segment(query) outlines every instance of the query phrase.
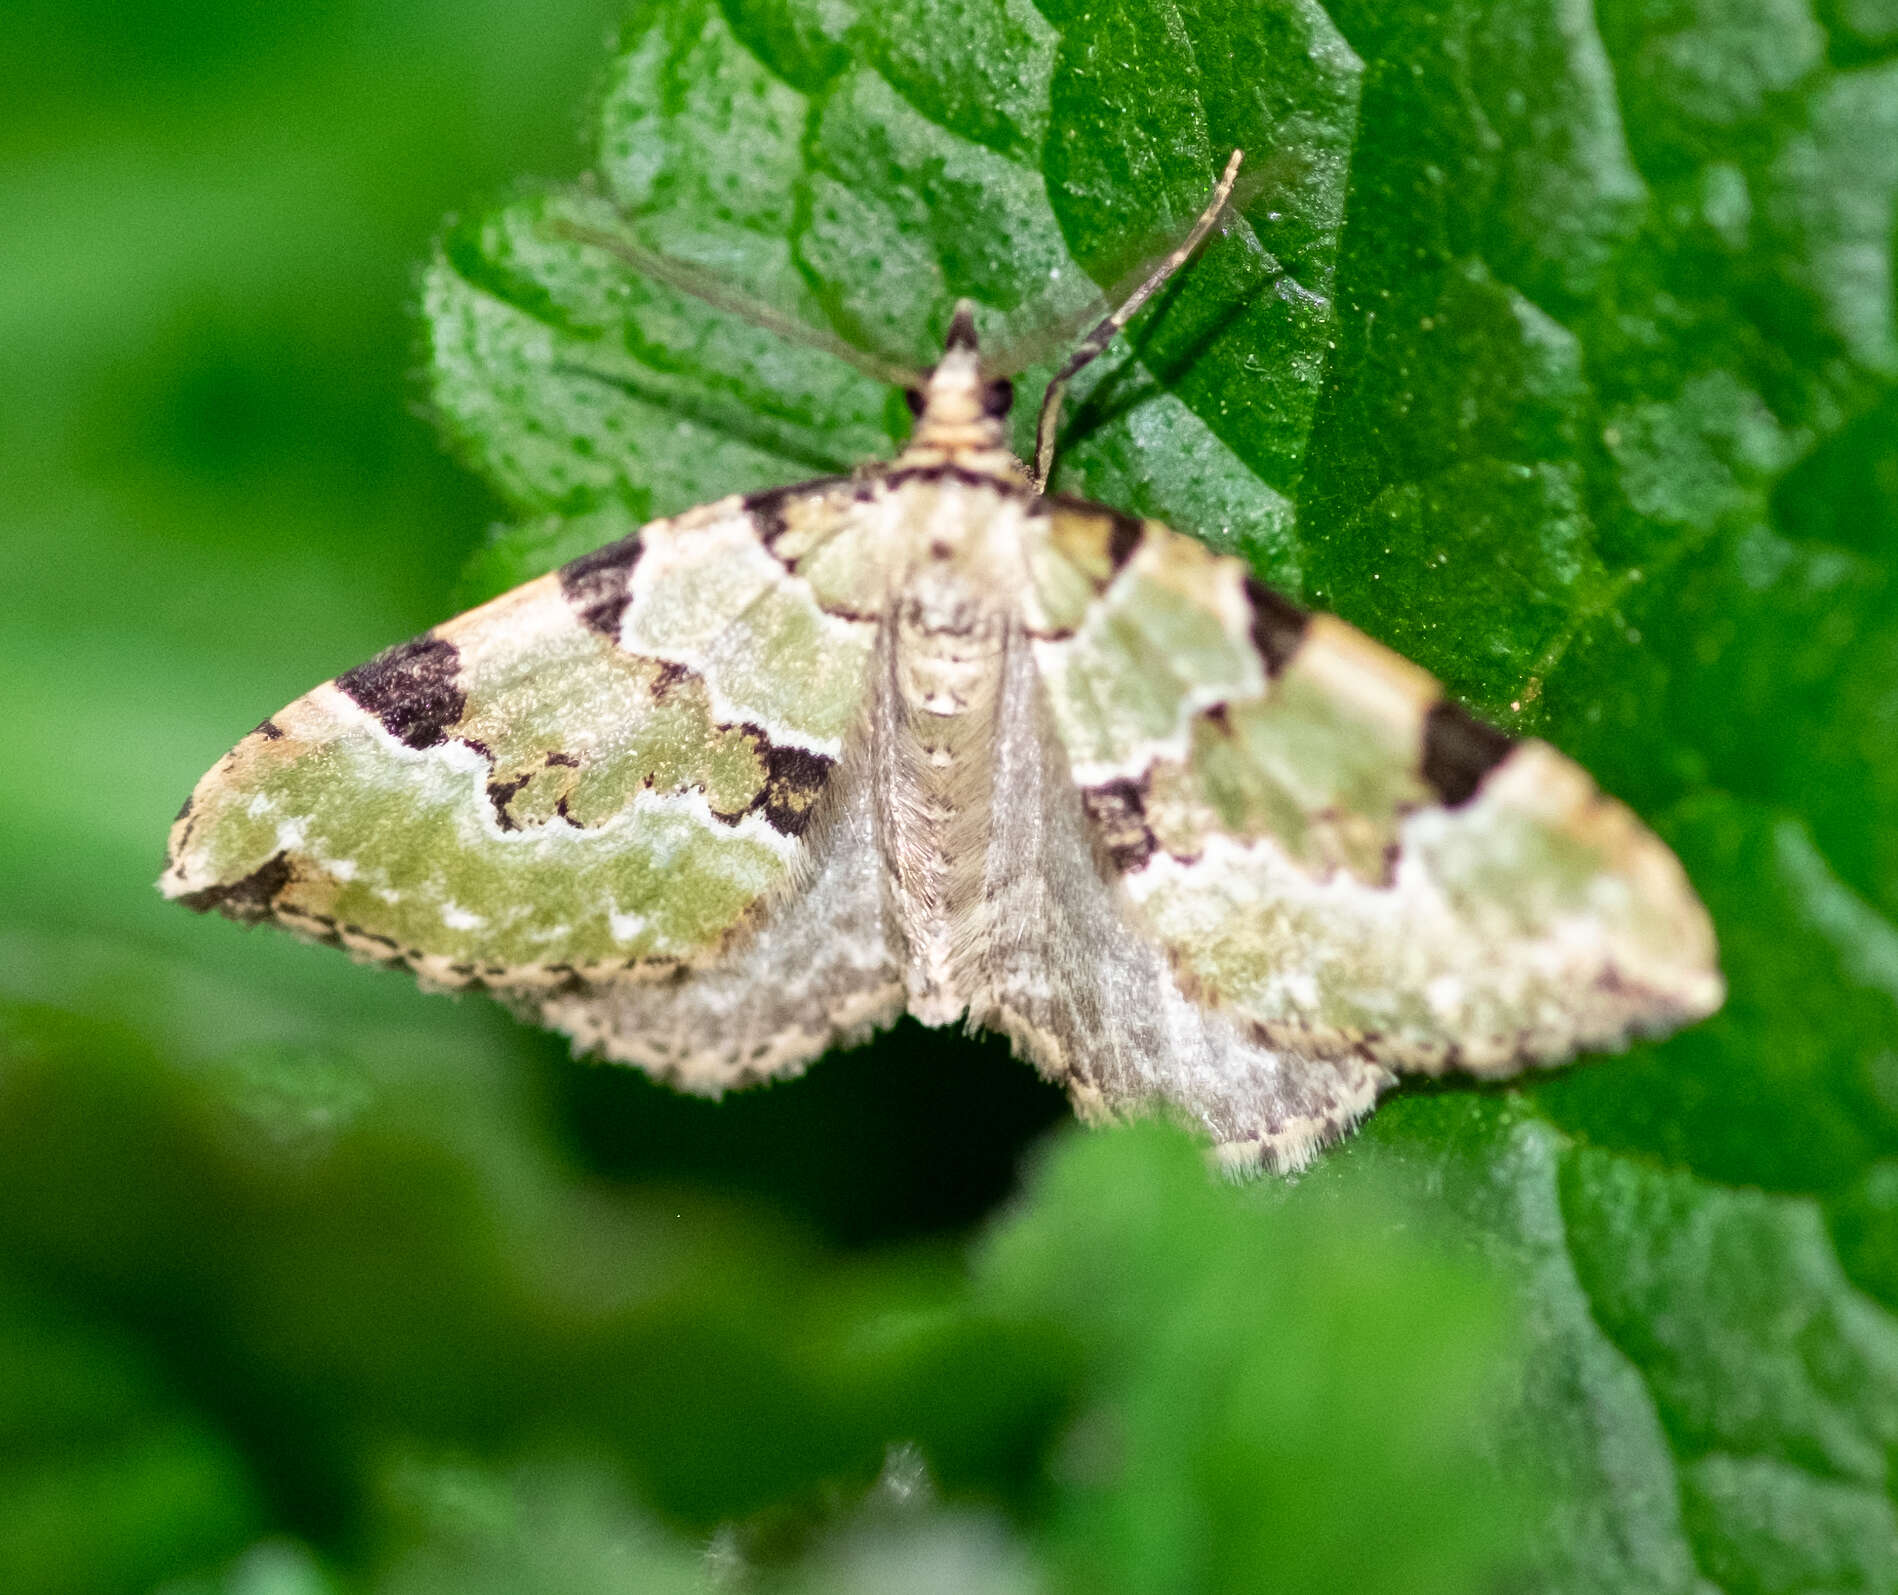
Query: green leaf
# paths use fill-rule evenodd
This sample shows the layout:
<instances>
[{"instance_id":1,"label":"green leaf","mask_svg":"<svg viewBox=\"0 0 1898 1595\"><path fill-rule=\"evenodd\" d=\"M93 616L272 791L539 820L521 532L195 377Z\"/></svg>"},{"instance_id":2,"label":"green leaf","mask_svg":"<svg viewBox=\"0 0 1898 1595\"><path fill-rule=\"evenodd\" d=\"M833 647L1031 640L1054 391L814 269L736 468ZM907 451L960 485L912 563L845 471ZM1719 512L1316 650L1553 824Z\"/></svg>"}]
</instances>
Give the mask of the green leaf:
<instances>
[{"instance_id":1,"label":"green leaf","mask_svg":"<svg viewBox=\"0 0 1898 1595\"><path fill-rule=\"evenodd\" d=\"M978 1260L977 1300L1011 1319L1043 1320L1069 1338L1075 1367L1074 1409L1051 1458L1048 1552L1061 1587L1098 1592L1244 1589L1266 1567L1276 1591L1463 1591L1482 1586L1525 1555L1532 1490L1484 1464L1483 1447L1516 1376L1515 1327L1482 1273L1399 1228L1400 1207L1380 1180L1347 1177L1318 1199L1289 1201L1271 1189L1239 1192L1209 1183L1199 1151L1176 1133L1149 1126L1069 1140L1042 1170L1021 1209L991 1237Z\"/></svg>"},{"instance_id":2,"label":"green leaf","mask_svg":"<svg viewBox=\"0 0 1898 1595\"><path fill-rule=\"evenodd\" d=\"M884 356L926 361L955 296L976 298L989 336L1057 316L1191 216L1226 148L1244 146L1266 185L1080 393L1064 437L1060 485L1174 521L1409 652L1491 716L1570 750L1673 840L1716 915L1733 996L1724 1014L1685 1037L1504 1091L1416 1091L1291 1200L1366 1162L1414 1188L1419 1225L1465 1233L1506 1267L1537 1334L1520 1401L1520 1443L1556 1459L1539 1578L1551 1589L1888 1588L1898 1565L1890 1372L1898 1344L1898 1086L1890 1046L1898 999L1898 540L1898 312L1893 266L1898 150L1898 25L1886 4L1753 0L1720 5L1174 3L698 4L636 9L601 103L596 187L531 197L450 237L428 275L435 402L453 433L532 524L488 556L510 578L573 548L559 516L643 516L888 450L898 427L859 379L816 352L780 349L549 234L546 215L584 210Z\"/></svg>"},{"instance_id":3,"label":"green leaf","mask_svg":"<svg viewBox=\"0 0 1898 1595\"><path fill-rule=\"evenodd\" d=\"M903 424L891 397L829 356L793 345L633 275L597 251L561 238L553 217L630 228L643 242L885 358L928 363L957 297L975 298L993 336L1101 300L1098 287L1173 238L1204 202L1218 159L1236 143L1256 152L1266 183L1254 205L1141 327L1133 351L1081 392L1062 484L1080 492L1154 482L1153 507L1289 572L1295 565L1287 501L1299 475L1333 329L1330 300L1361 65L1317 7L1207 13L1203 51L1227 76L1202 84L1180 27L1121 7L1043 16L1026 5L893 9L859 22L840 6L729 7L699 1L635 10L601 100L596 188L528 198L451 233L426 278L434 396L447 430L523 514L579 513L617 502L640 517L888 454Z\"/></svg>"},{"instance_id":4,"label":"green leaf","mask_svg":"<svg viewBox=\"0 0 1898 1595\"><path fill-rule=\"evenodd\" d=\"M479 1565L514 1583L598 1557L598 1587L611 1589L628 1534L651 1552L654 1580L683 1564L676 1537L731 1523L732 1553L798 1588L837 1588L912 1551L1020 1589L1026 1566L1059 1588L1215 1589L1262 1555L1284 1567L1289 1587L1327 1588L1341 1566L1360 1590L1458 1589L1521 1554L1520 1492L1492 1476L1483 1449L1514 1324L1492 1278L1396 1231L1400 1211L1376 1180L1297 1206L1216 1184L1185 1137L1152 1129L1068 1136L971 1271L948 1249L830 1256L765 1210L683 1187L592 1191L552 1151L548 1124L463 1049L432 1057L410 1037L364 1032L345 1048L257 1048L180 1067L125 1032L65 1015L0 1008L0 1218L16 1251L80 1298L110 1301L170 1358L215 1370L219 1404L246 1416L256 1465L311 1496L392 1521L367 1567L399 1589L465 1587ZM922 1488L1007 1509L1022 1543L976 1517L853 1517L895 1446L913 1447ZM131 1514L130 1554L158 1560L194 1522L181 1508L152 1523L117 1476L89 1510ZM577 1466L496 1481L490 1466L551 1435L567 1439ZM454 1467L386 1472L388 1451L470 1455L466 1489ZM221 1576L234 1593L284 1560L268 1548L249 1551ZM1364 1491L1387 1494L1392 1536L1363 1537ZM150 1443L174 1474L201 1451L165 1428ZM187 1541L199 1561L235 1549L256 1522L246 1513L224 1544ZM250 1500L238 1481L211 1479L206 1511Z\"/></svg>"},{"instance_id":5,"label":"green leaf","mask_svg":"<svg viewBox=\"0 0 1898 1595\"><path fill-rule=\"evenodd\" d=\"M374 1587L379 1595L475 1595L529 1595L542 1590L551 1595L689 1595L702 1588L695 1553L654 1530L608 1469L567 1460L534 1464L501 1476L468 1465L407 1459L386 1470L382 1487L387 1545Z\"/></svg>"},{"instance_id":6,"label":"green leaf","mask_svg":"<svg viewBox=\"0 0 1898 1595\"><path fill-rule=\"evenodd\" d=\"M231 1552L256 1532L261 1516L259 1492L238 1447L185 1401L145 1351L111 1323L89 1318L12 1279L0 1281L0 1484L0 1584L23 1595L82 1595L101 1590L137 1590Z\"/></svg>"}]
</instances>

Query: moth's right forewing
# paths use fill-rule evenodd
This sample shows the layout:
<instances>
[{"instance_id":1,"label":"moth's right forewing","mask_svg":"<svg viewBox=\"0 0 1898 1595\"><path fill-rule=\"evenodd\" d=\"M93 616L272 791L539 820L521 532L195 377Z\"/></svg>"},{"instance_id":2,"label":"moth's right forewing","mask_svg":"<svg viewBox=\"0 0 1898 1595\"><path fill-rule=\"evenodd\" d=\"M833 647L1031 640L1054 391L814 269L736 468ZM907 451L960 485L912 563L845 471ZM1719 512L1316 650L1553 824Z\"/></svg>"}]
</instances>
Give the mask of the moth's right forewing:
<instances>
[{"instance_id":1,"label":"moth's right forewing","mask_svg":"<svg viewBox=\"0 0 1898 1595\"><path fill-rule=\"evenodd\" d=\"M1242 1076L1270 1076L1287 1057L1310 1069L1355 1058L1388 1082L1394 1070L1464 1068L1495 1075L1686 1023L1715 1009L1723 996L1710 923L1673 855L1577 767L1540 742L1514 743L1447 704L1428 674L1330 617L1308 617L1251 580L1241 565L1151 522L1131 540L1107 511L1069 504L1054 515L1047 541L1072 553L1067 569L1043 584L1064 620L1035 643L1049 714L1105 866L1117 879L1129 930L1160 951L1181 994L1252 1040L1262 1053L1195 1110L1222 1139L1231 1139L1232 1106L1253 1094ZM1265 1121L1251 1132L1276 1163L1283 1133ZM1095 591L1077 601L1075 571L1087 571Z\"/></svg>"}]
</instances>

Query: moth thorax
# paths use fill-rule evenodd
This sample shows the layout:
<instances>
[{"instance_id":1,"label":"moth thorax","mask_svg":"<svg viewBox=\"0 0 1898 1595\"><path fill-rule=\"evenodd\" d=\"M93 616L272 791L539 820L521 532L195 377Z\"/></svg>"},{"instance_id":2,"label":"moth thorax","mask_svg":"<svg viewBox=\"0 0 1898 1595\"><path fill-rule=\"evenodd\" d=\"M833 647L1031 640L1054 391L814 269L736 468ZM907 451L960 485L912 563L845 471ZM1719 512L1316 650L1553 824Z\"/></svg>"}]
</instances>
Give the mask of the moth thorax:
<instances>
[{"instance_id":1,"label":"moth thorax","mask_svg":"<svg viewBox=\"0 0 1898 1595\"><path fill-rule=\"evenodd\" d=\"M924 580L913 586L898 609L896 644L897 685L906 703L914 710L935 718L962 715L990 701L999 673L1005 638L1005 618L983 595L960 582Z\"/></svg>"}]
</instances>

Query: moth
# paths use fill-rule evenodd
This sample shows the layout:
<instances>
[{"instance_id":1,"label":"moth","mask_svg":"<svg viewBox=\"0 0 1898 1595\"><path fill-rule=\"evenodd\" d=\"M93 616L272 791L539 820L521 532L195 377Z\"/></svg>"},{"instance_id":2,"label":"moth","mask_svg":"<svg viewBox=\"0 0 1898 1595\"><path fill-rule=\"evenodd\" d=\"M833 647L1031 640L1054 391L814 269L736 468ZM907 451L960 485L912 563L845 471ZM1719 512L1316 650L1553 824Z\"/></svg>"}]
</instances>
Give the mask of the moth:
<instances>
[{"instance_id":1,"label":"moth","mask_svg":"<svg viewBox=\"0 0 1898 1595\"><path fill-rule=\"evenodd\" d=\"M1672 853L1574 764L1538 740L1514 741L1447 700L1427 673L1332 617L1306 613L1189 535L1045 488L1062 388L1206 236L1232 191L1237 152L1202 218L1176 251L1081 343L1044 398L1032 473L1006 446L1010 388L983 363L970 305L958 305L940 359L913 390L914 435L893 461L667 517L377 656L267 718L201 780L173 828L161 891L191 908L276 925L443 988L479 987L592 1052L707 1095L794 1073L900 1018L1000 1032L1091 1121L1159 1111L1201 1127L1228 1169L1293 1169L1360 1118L1405 1072L1501 1077L1695 1021L1723 1000L1711 924Z\"/></svg>"}]
</instances>

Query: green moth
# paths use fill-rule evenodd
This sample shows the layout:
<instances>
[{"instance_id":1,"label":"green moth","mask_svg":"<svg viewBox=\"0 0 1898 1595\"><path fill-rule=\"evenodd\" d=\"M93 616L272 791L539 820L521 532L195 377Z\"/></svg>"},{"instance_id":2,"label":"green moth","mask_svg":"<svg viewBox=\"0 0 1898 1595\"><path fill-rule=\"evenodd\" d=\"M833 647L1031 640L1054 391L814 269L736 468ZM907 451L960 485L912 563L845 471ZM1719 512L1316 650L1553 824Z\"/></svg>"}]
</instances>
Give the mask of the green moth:
<instances>
[{"instance_id":1,"label":"green moth","mask_svg":"<svg viewBox=\"0 0 1898 1595\"><path fill-rule=\"evenodd\" d=\"M788 1073L901 1017L1000 1031L1091 1120L1159 1110L1201 1126L1231 1169L1298 1167L1407 1071L1500 1076L1697 1020L1723 1000L1711 924L1671 852L1572 763L1539 741L1513 741L1449 703L1426 673L1332 618L1306 614L1192 538L1096 504L1043 493L1061 388L1213 227L1237 171L1237 154L1191 237L1081 345L1045 399L1033 474L1005 446L1009 387L982 360L969 307L959 307L939 363L915 381L916 430L895 461L662 519L325 683L264 722L202 779L173 829L161 890L191 907L278 925L445 988L481 987L586 1049L708 1095Z\"/></svg>"}]
</instances>

